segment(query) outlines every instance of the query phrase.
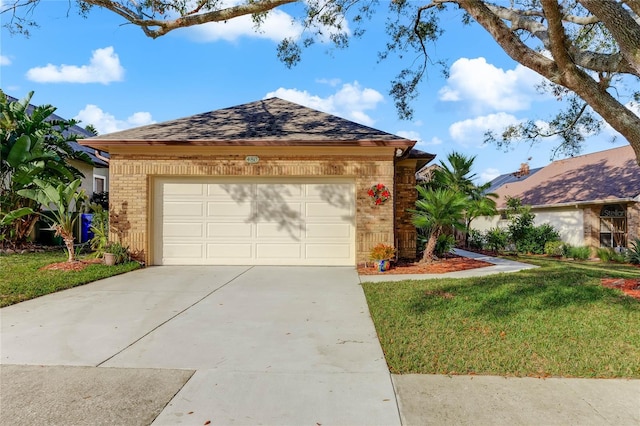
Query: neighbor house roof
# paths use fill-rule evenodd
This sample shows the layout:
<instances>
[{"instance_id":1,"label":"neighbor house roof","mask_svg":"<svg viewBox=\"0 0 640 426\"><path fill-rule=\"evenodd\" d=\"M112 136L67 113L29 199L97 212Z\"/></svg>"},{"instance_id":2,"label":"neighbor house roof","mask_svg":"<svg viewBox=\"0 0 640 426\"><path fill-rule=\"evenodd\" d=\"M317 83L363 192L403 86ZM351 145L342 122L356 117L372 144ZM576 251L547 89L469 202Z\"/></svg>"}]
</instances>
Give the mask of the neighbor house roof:
<instances>
[{"instance_id":1,"label":"neighbor house roof","mask_svg":"<svg viewBox=\"0 0 640 426\"><path fill-rule=\"evenodd\" d=\"M96 150L90 147L81 145L75 141L68 141L68 143L74 152L83 152L87 154L96 167L108 167L108 163L96 155ZM75 135L79 139L89 138L94 136L92 133L81 127L76 125L73 125L63 132L63 136L68 137ZM47 119L47 121L61 120L66 121L66 120L56 114L51 114ZM30 103L27 107L27 114L31 114L36 107ZM6 95L8 100L12 102L20 101L18 99L9 95ZM101 153L101 157L108 157L107 153Z\"/></svg>"},{"instance_id":2,"label":"neighbor house roof","mask_svg":"<svg viewBox=\"0 0 640 426\"><path fill-rule=\"evenodd\" d=\"M267 99L178 119L108 134L102 135L83 141L82 144L106 150L110 147L122 145L162 145L269 146L391 146L403 149L403 153L416 143L410 140L278 98Z\"/></svg>"},{"instance_id":3,"label":"neighbor house roof","mask_svg":"<svg viewBox=\"0 0 640 426\"><path fill-rule=\"evenodd\" d=\"M502 187L504 185L522 181L530 177L534 174L542 169L542 167L538 168L530 169L529 168L528 173L521 173L520 171L504 174L499 176L495 178L490 182L491 184L485 193L492 193L496 192L498 188Z\"/></svg>"},{"instance_id":4,"label":"neighbor house roof","mask_svg":"<svg viewBox=\"0 0 640 426\"><path fill-rule=\"evenodd\" d=\"M523 204L534 206L546 206L609 202L635 199L640 193L640 166L638 166L635 154L631 146L626 146L561 160L555 161L524 180L504 184L495 191L499 196L498 207L505 207L505 196L521 198Z\"/></svg>"}]
</instances>

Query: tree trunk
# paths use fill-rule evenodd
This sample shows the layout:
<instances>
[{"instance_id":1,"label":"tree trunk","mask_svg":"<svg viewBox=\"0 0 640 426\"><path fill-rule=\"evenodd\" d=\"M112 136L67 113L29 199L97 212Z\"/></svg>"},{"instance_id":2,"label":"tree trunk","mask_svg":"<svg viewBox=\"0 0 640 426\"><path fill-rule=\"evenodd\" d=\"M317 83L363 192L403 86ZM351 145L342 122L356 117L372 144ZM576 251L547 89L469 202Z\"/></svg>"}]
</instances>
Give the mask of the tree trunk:
<instances>
[{"instance_id":1,"label":"tree trunk","mask_svg":"<svg viewBox=\"0 0 640 426\"><path fill-rule=\"evenodd\" d=\"M73 234L65 231L59 226L56 226L56 235L61 236L64 242L68 252L68 262L75 262L74 239Z\"/></svg>"},{"instance_id":2,"label":"tree trunk","mask_svg":"<svg viewBox=\"0 0 640 426\"><path fill-rule=\"evenodd\" d=\"M432 232L427 242L424 253L423 252L423 257L420 263L432 263L434 260L434 255L433 255L440 232L439 230L434 230L436 231Z\"/></svg>"}]
</instances>

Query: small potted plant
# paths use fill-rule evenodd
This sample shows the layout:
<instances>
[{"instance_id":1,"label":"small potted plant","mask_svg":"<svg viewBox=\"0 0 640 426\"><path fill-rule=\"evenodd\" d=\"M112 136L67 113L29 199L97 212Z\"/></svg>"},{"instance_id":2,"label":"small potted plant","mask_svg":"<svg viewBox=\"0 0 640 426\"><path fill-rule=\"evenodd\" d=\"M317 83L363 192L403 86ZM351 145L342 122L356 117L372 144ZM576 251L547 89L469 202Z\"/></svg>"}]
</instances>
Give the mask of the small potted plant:
<instances>
[{"instance_id":1,"label":"small potted plant","mask_svg":"<svg viewBox=\"0 0 640 426\"><path fill-rule=\"evenodd\" d=\"M370 258L374 263L376 270L382 272L386 271L390 269L391 260L395 257L395 247L382 243L380 243L371 249L370 254Z\"/></svg>"},{"instance_id":2,"label":"small potted plant","mask_svg":"<svg viewBox=\"0 0 640 426\"><path fill-rule=\"evenodd\" d=\"M116 264L122 263L130 260L129 249L116 242L117 243L110 243L105 247L104 252L103 258L106 265L112 266Z\"/></svg>"}]
</instances>

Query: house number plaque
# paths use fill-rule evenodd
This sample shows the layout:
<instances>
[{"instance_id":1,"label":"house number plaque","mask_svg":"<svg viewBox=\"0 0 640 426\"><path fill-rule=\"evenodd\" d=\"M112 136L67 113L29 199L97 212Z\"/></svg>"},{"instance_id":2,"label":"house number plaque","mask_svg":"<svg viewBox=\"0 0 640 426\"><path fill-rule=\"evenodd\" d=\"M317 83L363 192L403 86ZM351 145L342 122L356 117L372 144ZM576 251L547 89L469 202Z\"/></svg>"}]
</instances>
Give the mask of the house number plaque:
<instances>
[{"instance_id":1,"label":"house number plaque","mask_svg":"<svg viewBox=\"0 0 640 426\"><path fill-rule=\"evenodd\" d=\"M248 164L255 164L259 162L259 157L257 156L247 156L246 155L245 160Z\"/></svg>"}]
</instances>

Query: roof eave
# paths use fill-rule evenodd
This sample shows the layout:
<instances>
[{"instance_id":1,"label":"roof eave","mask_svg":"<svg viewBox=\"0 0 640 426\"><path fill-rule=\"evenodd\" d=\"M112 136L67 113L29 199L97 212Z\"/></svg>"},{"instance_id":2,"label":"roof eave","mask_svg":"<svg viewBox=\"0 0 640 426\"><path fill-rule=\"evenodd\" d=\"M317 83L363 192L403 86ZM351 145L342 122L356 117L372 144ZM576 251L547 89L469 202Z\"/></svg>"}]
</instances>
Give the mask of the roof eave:
<instances>
[{"instance_id":1,"label":"roof eave","mask_svg":"<svg viewBox=\"0 0 640 426\"><path fill-rule=\"evenodd\" d=\"M601 205L615 203L621 203L636 202L640 201L640 196L635 197L611 198L570 202L551 204L531 205L530 207L533 209L555 208L572 207L576 207L586 205ZM506 210L508 207L502 207L497 210Z\"/></svg>"},{"instance_id":2,"label":"roof eave","mask_svg":"<svg viewBox=\"0 0 640 426\"><path fill-rule=\"evenodd\" d=\"M91 139L78 140L79 144L90 147L107 151L109 147L170 146L178 146L182 147L191 146L254 146L258 147L265 146L299 146L354 147L358 146L367 147L396 147L406 149L413 147L415 141L403 139L393 140L377 140L373 139L357 140L125 140Z\"/></svg>"}]
</instances>

